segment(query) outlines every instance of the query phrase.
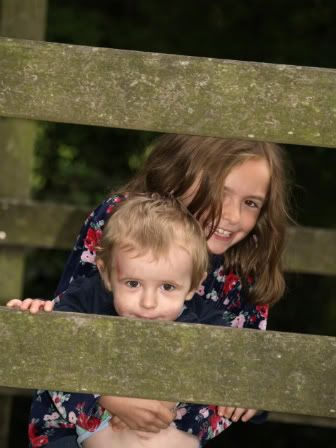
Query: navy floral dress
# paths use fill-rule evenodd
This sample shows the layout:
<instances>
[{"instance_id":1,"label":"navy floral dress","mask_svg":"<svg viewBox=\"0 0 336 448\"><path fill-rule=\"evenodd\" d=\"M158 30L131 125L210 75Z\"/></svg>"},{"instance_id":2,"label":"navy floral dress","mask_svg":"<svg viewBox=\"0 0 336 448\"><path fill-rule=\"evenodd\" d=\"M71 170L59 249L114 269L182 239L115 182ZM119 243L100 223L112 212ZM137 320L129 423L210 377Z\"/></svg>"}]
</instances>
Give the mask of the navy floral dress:
<instances>
[{"instance_id":1,"label":"navy floral dress","mask_svg":"<svg viewBox=\"0 0 336 448\"><path fill-rule=\"evenodd\" d=\"M104 410L98 403L99 395L53 391L37 390L32 403L28 433L30 442L32 448L45 446L52 441L71 434L75 434L76 425L88 431L93 431L100 425ZM220 313L221 319L216 324L230 327L241 328L266 329L268 310L267 305L252 305L247 303L241 293L242 286L239 277L233 272L223 272L223 256L213 256L211 262L211 268L207 277L203 284L191 300L186 303L197 315L201 323L209 323L212 315ZM87 277L97 270L95 263L95 247L101 236L105 221L112 212L116 205L126 198L121 195L113 195L102 203L89 215L82 228L64 271L57 289L56 302L62 299L62 294L73 280L80 277ZM180 403L177 409L177 416L173 423L178 429L194 434L198 437L202 446L226 429L232 422L228 419L218 416L216 406L210 406Z\"/></svg>"}]
</instances>

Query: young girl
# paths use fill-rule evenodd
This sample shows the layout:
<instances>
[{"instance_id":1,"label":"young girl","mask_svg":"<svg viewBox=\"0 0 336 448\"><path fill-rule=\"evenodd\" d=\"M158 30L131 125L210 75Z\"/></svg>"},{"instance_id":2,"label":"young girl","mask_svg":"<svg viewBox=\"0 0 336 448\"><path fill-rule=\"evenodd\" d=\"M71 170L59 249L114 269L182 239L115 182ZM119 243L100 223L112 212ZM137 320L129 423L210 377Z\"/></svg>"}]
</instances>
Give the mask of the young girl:
<instances>
[{"instance_id":1,"label":"young girl","mask_svg":"<svg viewBox=\"0 0 336 448\"><path fill-rule=\"evenodd\" d=\"M215 311L221 311L223 318L223 324L232 327L265 329L269 305L274 304L281 296L284 290L284 281L281 268L281 262L287 219L286 170L282 151L276 144L270 143L181 135L164 135L158 139L140 174L123 189L129 193L158 193L163 196L173 194L183 202L206 230L208 248L212 256L208 275L202 286L187 305L199 318ZM85 416L88 427L96 417L99 403L120 421L132 429L156 432L168 426L170 422L163 406L153 400L139 402L128 398L104 397L98 398L92 395L58 393L51 398L68 422L67 428L57 428L60 446L64 446L65 436L71 434L71 416L80 409ZM59 284L57 292L61 297L71 281L81 276L87 277L96 270L95 261L95 246L101 235L105 221L117 204L124 199L124 194L116 194L107 199L89 216L82 229ZM256 411L237 408L208 406L201 408L187 404L174 421L177 428L196 435L203 445L229 425L227 419L248 421ZM50 422L35 414L33 408L31 424L31 438L48 434Z\"/></svg>"}]
</instances>

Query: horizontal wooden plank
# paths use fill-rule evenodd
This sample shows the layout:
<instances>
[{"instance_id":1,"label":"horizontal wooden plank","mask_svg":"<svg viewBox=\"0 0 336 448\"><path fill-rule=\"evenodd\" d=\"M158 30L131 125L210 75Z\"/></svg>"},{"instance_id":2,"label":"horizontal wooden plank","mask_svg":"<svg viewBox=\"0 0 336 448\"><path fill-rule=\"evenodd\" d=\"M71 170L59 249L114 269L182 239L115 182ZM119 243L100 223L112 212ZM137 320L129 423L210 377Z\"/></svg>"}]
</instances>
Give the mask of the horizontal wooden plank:
<instances>
[{"instance_id":1,"label":"horizontal wooden plank","mask_svg":"<svg viewBox=\"0 0 336 448\"><path fill-rule=\"evenodd\" d=\"M15 199L0 198L0 247L11 246L68 249L72 248L75 242L76 237L82 225L89 214L90 210L86 208L48 202L41 202L29 200L22 201Z\"/></svg>"},{"instance_id":2,"label":"horizontal wooden plank","mask_svg":"<svg viewBox=\"0 0 336 448\"><path fill-rule=\"evenodd\" d=\"M265 140L287 143L336 147L336 70L330 69L280 65L120 50L18 40L2 38L0 42L0 115L52 121L145 130Z\"/></svg>"},{"instance_id":3,"label":"horizontal wooden plank","mask_svg":"<svg viewBox=\"0 0 336 448\"><path fill-rule=\"evenodd\" d=\"M15 246L67 249L72 248L80 228L89 212L87 209L66 205L33 201L20 201L13 199L0 199L0 248ZM336 275L336 231L316 228L292 227L289 231L289 236L285 258L285 266L287 271L330 275Z\"/></svg>"},{"instance_id":4,"label":"horizontal wooden plank","mask_svg":"<svg viewBox=\"0 0 336 448\"><path fill-rule=\"evenodd\" d=\"M162 399L173 401L219 404L336 418L336 338L324 336L304 335L243 329L221 328L202 325L135 320L125 318L64 313L39 314L34 316L27 313L0 308L0 337L2 346L7 348L0 352L0 386L20 388L37 388Z\"/></svg>"},{"instance_id":5,"label":"horizontal wooden plank","mask_svg":"<svg viewBox=\"0 0 336 448\"><path fill-rule=\"evenodd\" d=\"M290 272L305 273L328 275L336 275L336 230L332 229L315 228L298 226L288 228L288 239L284 259L285 270Z\"/></svg>"},{"instance_id":6,"label":"horizontal wooden plank","mask_svg":"<svg viewBox=\"0 0 336 448\"><path fill-rule=\"evenodd\" d=\"M279 423L300 425L320 427L329 428L336 428L336 419L330 418L324 418L311 416L290 414L276 413L270 413L267 418L267 421L272 422Z\"/></svg>"}]
</instances>

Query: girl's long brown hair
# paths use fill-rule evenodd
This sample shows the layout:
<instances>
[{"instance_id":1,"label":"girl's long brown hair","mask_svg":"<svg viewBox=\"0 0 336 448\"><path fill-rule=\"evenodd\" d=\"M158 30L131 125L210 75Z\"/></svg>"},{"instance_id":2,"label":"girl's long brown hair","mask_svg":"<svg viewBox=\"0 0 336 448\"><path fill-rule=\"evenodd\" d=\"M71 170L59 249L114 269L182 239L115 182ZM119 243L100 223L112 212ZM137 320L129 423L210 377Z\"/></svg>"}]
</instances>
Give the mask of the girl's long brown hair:
<instances>
[{"instance_id":1,"label":"girl's long brown hair","mask_svg":"<svg viewBox=\"0 0 336 448\"><path fill-rule=\"evenodd\" d=\"M289 218L287 209L288 201L286 174L287 170L283 151L277 144L264 142L168 134L158 138L154 144L153 148L140 173L124 187L123 191L139 193L158 193L163 196L171 194L183 200L187 191L193 186L197 185L194 195L188 206L189 211L199 220L202 216L202 224L210 229L208 237L212 235L219 223L222 211L225 179L231 169L249 159L262 158L268 162L271 177L269 191L254 230L244 239L224 253L224 267L226 271L234 270L240 277L250 303L261 304L272 304L281 298L285 287L281 260L284 247L286 226ZM253 287L248 291L247 279L250 275L255 279Z\"/></svg>"}]
</instances>

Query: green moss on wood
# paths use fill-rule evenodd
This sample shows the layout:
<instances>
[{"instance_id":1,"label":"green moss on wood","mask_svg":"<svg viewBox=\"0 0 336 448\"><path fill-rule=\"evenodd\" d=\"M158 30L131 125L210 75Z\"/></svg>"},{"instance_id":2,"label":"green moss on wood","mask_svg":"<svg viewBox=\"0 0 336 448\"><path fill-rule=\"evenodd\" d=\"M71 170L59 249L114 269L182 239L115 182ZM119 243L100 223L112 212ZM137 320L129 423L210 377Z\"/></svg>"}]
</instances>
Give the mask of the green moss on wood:
<instances>
[{"instance_id":1,"label":"green moss on wood","mask_svg":"<svg viewBox=\"0 0 336 448\"><path fill-rule=\"evenodd\" d=\"M41 314L36 316L3 309L0 312L0 339L7 350L0 352L0 386L90 392L201 403L222 404L310 415L336 417L336 388L334 375L336 366L336 338L320 336L258 331L150 321L138 321L121 318L63 313Z\"/></svg>"},{"instance_id":2,"label":"green moss on wood","mask_svg":"<svg viewBox=\"0 0 336 448\"><path fill-rule=\"evenodd\" d=\"M126 128L206 135L247 138L299 144L336 147L336 70L328 69L233 61L79 46L1 39L0 44L0 59L2 63L0 81L4 87L0 100L0 114L45 120Z\"/></svg>"}]
</instances>

